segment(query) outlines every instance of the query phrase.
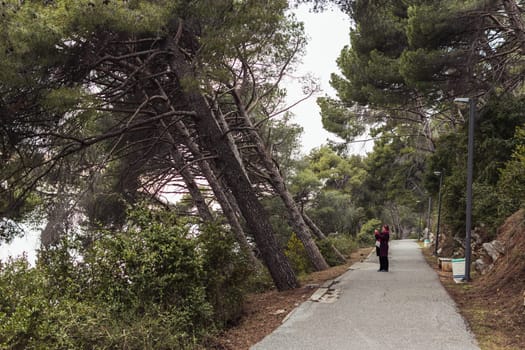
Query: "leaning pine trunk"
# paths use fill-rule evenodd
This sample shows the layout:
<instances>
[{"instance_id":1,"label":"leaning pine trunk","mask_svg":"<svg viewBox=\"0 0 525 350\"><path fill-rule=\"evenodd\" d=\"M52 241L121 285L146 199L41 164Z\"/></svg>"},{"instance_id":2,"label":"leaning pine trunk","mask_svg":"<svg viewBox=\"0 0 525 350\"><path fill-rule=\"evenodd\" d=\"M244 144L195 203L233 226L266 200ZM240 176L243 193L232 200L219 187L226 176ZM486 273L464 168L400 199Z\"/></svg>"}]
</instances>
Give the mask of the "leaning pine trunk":
<instances>
[{"instance_id":1,"label":"leaning pine trunk","mask_svg":"<svg viewBox=\"0 0 525 350\"><path fill-rule=\"evenodd\" d=\"M324 234L308 215L307 215L303 210L302 215L306 223L314 234L321 240L326 239L326 237ZM331 248L333 252L342 263L346 261L346 259L333 244L330 243Z\"/></svg>"},{"instance_id":2,"label":"leaning pine trunk","mask_svg":"<svg viewBox=\"0 0 525 350\"><path fill-rule=\"evenodd\" d=\"M235 88L232 93L236 103L238 110L247 126L249 131L248 132L255 144L258 153L262 161L270 176L270 182L281 198L287 209L290 216L290 220L297 236L303 244L307 254L315 269L319 271L329 268L329 266L322 255L313 239L308 227L305 222L296 202L293 199L286 187L283 179L278 169L271 156L267 152L263 141L255 130L253 124L244 107Z\"/></svg>"},{"instance_id":3,"label":"leaning pine trunk","mask_svg":"<svg viewBox=\"0 0 525 350\"><path fill-rule=\"evenodd\" d=\"M258 199L235 154L226 140L217 122L214 118L203 97L199 91L185 91L186 104L196 112L195 124L199 137L200 145L209 152L216 155L214 161L235 198L248 227L253 234L259 250L276 286L281 291L298 287L298 282L292 268L277 241L270 223L268 214ZM180 81L186 81L194 79L190 65L186 62L185 55L173 44L172 49L173 60L170 66Z\"/></svg>"},{"instance_id":4,"label":"leaning pine trunk","mask_svg":"<svg viewBox=\"0 0 525 350\"><path fill-rule=\"evenodd\" d=\"M177 148L174 137L169 131L165 122L161 119L160 123L164 130L170 144L170 154L175 168L179 173L183 179L183 180L201 219L206 222L213 222L213 216L197 184L193 175L189 169L185 167L185 161L182 152Z\"/></svg>"},{"instance_id":5,"label":"leaning pine trunk","mask_svg":"<svg viewBox=\"0 0 525 350\"><path fill-rule=\"evenodd\" d=\"M232 207L224 189L215 175L210 165L201 152L199 147L191 137L190 133L185 125L181 120L174 123L177 130L180 134L185 144L196 159L201 159L200 164L200 168L212 190L231 228L236 240L244 254L250 259L253 267L257 270L261 270L261 264L255 255L247 240L243 229L235 212ZM203 220L211 222L213 218L206 205L207 213L204 208L197 206L200 215ZM196 205L202 201L197 198L202 197L200 193L192 193L191 188L189 188L191 196L194 200ZM157 82L160 94L167 101L169 101L168 97L161 84ZM173 136L168 132L170 140L174 142ZM180 162L184 162L184 159L176 158ZM168 108L174 110L172 106L168 104ZM167 128L166 124L162 121L164 128Z\"/></svg>"}]
</instances>

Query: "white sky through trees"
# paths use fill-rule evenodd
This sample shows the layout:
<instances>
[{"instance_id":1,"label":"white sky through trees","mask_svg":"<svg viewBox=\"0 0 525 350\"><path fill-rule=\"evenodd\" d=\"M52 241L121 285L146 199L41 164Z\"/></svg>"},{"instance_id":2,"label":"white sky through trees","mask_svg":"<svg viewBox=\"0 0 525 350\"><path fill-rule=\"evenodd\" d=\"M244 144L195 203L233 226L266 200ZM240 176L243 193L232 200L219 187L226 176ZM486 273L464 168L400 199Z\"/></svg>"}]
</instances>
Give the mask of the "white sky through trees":
<instances>
[{"instance_id":1,"label":"white sky through trees","mask_svg":"<svg viewBox=\"0 0 525 350\"><path fill-rule=\"evenodd\" d=\"M294 76L301 76L307 74L311 74L319 80L321 92L296 106L290 110L295 116L294 121L305 129L301 138L303 154L307 154L313 149L326 143L327 139L338 141L338 137L323 129L320 114L320 109L316 102L317 97L328 95L335 97L336 93L329 83L331 73L339 73L336 61L343 47L349 44L350 21L347 15L335 8L328 9L320 13L310 12L311 5L303 5L294 11L298 20L304 23L306 33L309 39L306 54ZM296 82L286 83L288 94L288 104L292 104L299 100L303 97L300 84ZM354 154L364 154L372 149L372 142L357 142L350 145L350 152Z\"/></svg>"}]
</instances>

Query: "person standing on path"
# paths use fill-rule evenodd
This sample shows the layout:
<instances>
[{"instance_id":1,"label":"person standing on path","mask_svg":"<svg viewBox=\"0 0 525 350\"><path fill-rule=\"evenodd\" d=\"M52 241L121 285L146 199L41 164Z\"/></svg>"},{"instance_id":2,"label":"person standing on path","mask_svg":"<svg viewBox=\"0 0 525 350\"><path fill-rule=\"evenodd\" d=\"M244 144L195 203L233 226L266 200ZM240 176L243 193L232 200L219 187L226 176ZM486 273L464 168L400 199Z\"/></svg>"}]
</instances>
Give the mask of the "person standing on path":
<instances>
[{"instance_id":1,"label":"person standing on path","mask_svg":"<svg viewBox=\"0 0 525 350\"><path fill-rule=\"evenodd\" d=\"M379 253L380 268L379 268L378 272L388 272L389 268L388 256L389 238L390 235L389 230L389 226L385 224L386 225L383 225L381 233L379 233L379 238L380 242Z\"/></svg>"}]
</instances>

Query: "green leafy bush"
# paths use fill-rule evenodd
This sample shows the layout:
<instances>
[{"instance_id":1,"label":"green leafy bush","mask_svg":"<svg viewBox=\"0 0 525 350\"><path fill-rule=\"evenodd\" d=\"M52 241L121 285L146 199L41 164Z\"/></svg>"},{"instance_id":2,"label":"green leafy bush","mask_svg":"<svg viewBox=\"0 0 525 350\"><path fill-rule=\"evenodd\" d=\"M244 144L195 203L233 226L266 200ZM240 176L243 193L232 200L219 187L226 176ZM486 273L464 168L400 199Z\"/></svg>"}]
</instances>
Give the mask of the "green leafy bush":
<instances>
[{"instance_id":1,"label":"green leafy bush","mask_svg":"<svg viewBox=\"0 0 525 350\"><path fill-rule=\"evenodd\" d=\"M295 272L300 275L311 272L312 268L306 253L304 246L295 233L293 233L287 243L285 250L285 254L288 258Z\"/></svg>"},{"instance_id":2,"label":"green leafy bush","mask_svg":"<svg viewBox=\"0 0 525 350\"><path fill-rule=\"evenodd\" d=\"M177 220L171 213L139 209L132 212L125 232L97 232L97 239L87 246L68 239L53 248L40 253L37 265L32 268L25 259L13 260L0 266L0 349L182 349L197 348L201 340L239 315L245 288L252 271L228 232L219 225L204 226L198 234L193 233L194 226Z\"/></svg>"},{"instance_id":3,"label":"green leafy bush","mask_svg":"<svg viewBox=\"0 0 525 350\"><path fill-rule=\"evenodd\" d=\"M265 266L261 266L260 268L255 270L254 273L249 276L246 280L246 291L249 293L255 293L267 291L275 287L275 285L270 274L268 270Z\"/></svg>"},{"instance_id":4,"label":"green leafy bush","mask_svg":"<svg viewBox=\"0 0 525 350\"><path fill-rule=\"evenodd\" d=\"M339 256L335 254L334 247L333 243L328 239L324 239L322 240L318 240L316 243L321 253L325 259L327 263L331 266L336 266L341 264L345 261L339 257Z\"/></svg>"},{"instance_id":5,"label":"green leafy bush","mask_svg":"<svg viewBox=\"0 0 525 350\"><path fill-rule=\"evenodd\" d=\"M501 175L498 184L498 211L501 217L505 217L510 215L519 209L525 207L525 127L517 129L515 139L516 145L511 159L505 164L504 168L500 170Z\"/></svg>"},{"instance_id":6,"label":"green leafy bush","mask_svg":"<svg viewBox=\"0 0 525 350\"><path fill-rule=\"evenodd\" d=\"M238 319L241 315L244 296L249 285L249 277L254 275L255 267L250 264L247 257L241 254L232 235L228 232L223 230L217 225L207 225L198 237L199 245L202 254L203 268L204 271L207 300L212 304L214 312L214 320L223 326Z\"/></svg>"},{"instance_id":7,"label":"green leafy bush","mask_svg":"<svg viewBox=\"0 0 525 350\"><path fill-rule=\"evenodd\" d=\"M345 234L338 234L340 235L329 236L328 239L339 251L342 255L348 256L352 253L358 249L358 244L355 237Z\"/></svg>"},{"instance_id":8,"label":"green leafy bush","mask_svg":"<svg viewBox=\"0 0 525 350\"><path fill-rule=\"evenodd\" d=\"M375 240L374 231L376 229L381 230L381 220L373 218L366 222L362 227L358 235L357 234L357 239L358 245L362 247L374 245Z\"/></svg>"}]
</instances>

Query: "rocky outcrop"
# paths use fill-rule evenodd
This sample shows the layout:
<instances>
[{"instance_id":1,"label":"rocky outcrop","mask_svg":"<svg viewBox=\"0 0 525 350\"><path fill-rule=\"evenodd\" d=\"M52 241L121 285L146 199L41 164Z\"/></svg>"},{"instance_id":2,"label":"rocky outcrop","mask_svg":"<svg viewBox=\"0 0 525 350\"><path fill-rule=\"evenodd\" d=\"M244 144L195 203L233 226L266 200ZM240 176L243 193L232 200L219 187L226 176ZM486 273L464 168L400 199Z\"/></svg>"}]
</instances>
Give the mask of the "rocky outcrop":
<instances>
[{"instance_id":1,"label":"rocky outcrop","mask_svg":"<svg viewBox=\"0 0 525 350\"><path fill-rule=\"evenodd\" d=\"M483 243L482 246L481 252L481 257L475 261L475 268L480 274L484 275L494 267L494 263L502 256L505 255L505 247L502 242L497 240L492 240L494 241Z\"/></svg>"},{"instance_id":2,"label":"rocky outcrop","mask_svg":"<svg viewBox=\"0 0 525 350\"><path fill-rule=\"evenodd\" d=\"M482 245L483 250L490 256L493 262L495 262L500 256L505 254L505 249L504 244L497 240L493 240L492 242L484 243Z\"/></svg>"},{"instance_id":3,"label":"rocky outcrop","mask_svg":"<svg viewBox=\"0 0 525 350\"><path fill-rule=\"evenodd\" d=\"M494 265L486 262L485 261L483 258L479 258L475 261L474 265L475 269L481 274L484 275L494 267Z\"/></svg>"}]
</instances>

